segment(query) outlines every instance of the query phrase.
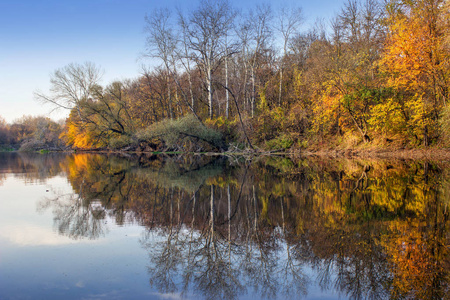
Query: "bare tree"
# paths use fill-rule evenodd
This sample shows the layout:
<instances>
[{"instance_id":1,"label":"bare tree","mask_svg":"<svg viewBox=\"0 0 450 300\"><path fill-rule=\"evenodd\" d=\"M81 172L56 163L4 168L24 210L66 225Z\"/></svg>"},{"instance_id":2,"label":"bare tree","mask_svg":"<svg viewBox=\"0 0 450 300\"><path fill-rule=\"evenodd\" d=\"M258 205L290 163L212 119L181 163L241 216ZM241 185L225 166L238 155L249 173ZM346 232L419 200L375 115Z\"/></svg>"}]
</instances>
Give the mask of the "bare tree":
<instances>
[{"instance_id":1,"label":"bare tree","mask_svg":"<svg viewBox=\"0 0 450 300\"><path fill-rule=\"evenodd\" d=\"M289 43L289 47L292 52L295 61L302 71L307 68L307 63L313 43L326 40L326 31L324 26L321 20L317 20L313 27L308 31L304 33L298 33L294 35Z\"/></svg>"},{"instance_id":2,"label":"bare tree","mask_svg":"<svg viewBox=\"0 0 450 300\"><path fill-rule=\"evenodd\" d=\"M250 68L251 88L251 95L250 99L251 107L251 113L252 119L254 116L254 107L256 99L256 72L258 57L262 49L267 43L271 35L271 30L270 25L272 14L270 6L266 5L258 6L257 5L255 13L251 12L248 19L249 27L251 31L250 44L249 44L251 48L248 50L250 62L249 63Z\"/></svg>"},{"instance_id":3,"label":"bare tree","mask_svg":"<svg viewBox=\"0 0 450 300\"><path fill-rule=\"evenodd\" d=\"M171 13L167 8L165 9L156 10L150 15L145 18L147 25L145 29L148 34L147 40L147 44L149 56L159 58L162 60L166 71L167 89L167 95L169 103L169 117L173 119L172 102L172 98L170 80L171 76L169 75L175 73L175 52L178 40L170 23Z\"/></svg>"},{"instance_id":4,"label":"bare tree","mask_svg":"<svg viewBox=\"0 0 450 300\"><path fill-rule=\"evenodd\" d=\"M181 12L178 12L179 18L179 24L181 28L182 32L181 37L181 46L178 50L178 57L181 64L184 68L186 72L188 80L189 86L190 105L193 112L195 115L195 102L193 90L192 75L192 70L191 66L192 60L192 55L190 55L190 51L188 41L188 36L186 31L188 26L183 22L186 22Z\"/></svg>"},{"instance_id":5,"label":"bare tree","mask_svg":"<svg viewBox=\"0 0 450 300\"><path fill-rule=\"evenodd\" d=\"M79 114L80 112L80 101L87 100L93 96L94 89L98 84L101 78L103 72L100 67L91 62L86 62L82 64L72 63L55 71L51 74L50 79L51 86L49 95L37 91L33 94L37 100L43 103L49 103L56 107L55 108L71 109L76 108Z\"/></svg>"},{"instance_id":6,"label":"bare tree","mask_svg":"<svg viewBox=\"0 0 450 300\"><path fill-rule=\"evenodd\" d=\"M248 23L248 18L244 17L241 22L236 28L236 34L240 42L240 53L235 64L238 67L241 78L240 86L240 90L243 94L242 96L245 104L247 104L247 94L246 88L248 77L248 60L247 60L251 35L251 25L249 21Z\"/></svg>"},{"instance_id":7,"label":"bare tree","mask_svg":"<svg viewBox=\"0 0 450 300\"><path fill-rule=\"evenodd\" d=\"M226 119L230 118L229 117L229 89L228 91L229 83L228 62L228 55L229 57L228 48L228 39L226 35L225 40L225 51L226 49L225 58L225 86L227 87L226 92L226 107L225 111Z\"/></svg>"},{"instance_id":8,"label":"bare tree","mask_svg":"<svg viewBox=\"0 0 450 300\"><path fill-rule=\"evenodd\" d=\"M293 9L291 8L283 7L280 11L278 17L278 24L275 29L282 35L283 39L283 54L281 58L280 65L279 93L279 105L281 105L283 76L284 62L288 51L288 46L291 36L295 34L298 30L303 21L303 17L301 8L297 8Z\"/></svg>"},{"instance_id":9,"label":"bare tree","mask_svg":"<svg viewBox=\"0 0 450 300\"><path fill-rule=\"evenodd\" d=\"M386 29L382 21L384 17L383 5L381 5L379 0L349 0L345 4L340 14L338 15L337 20L342 29L342 35L346 42L350 43L355 50L356 51L366 51L369 59L373 62L379 55L379 49L374 49L383 44ZM373 54L369 55L371 51Z\"/></svg>"},{"instance_id":10,"label":"bare tree","mask_svg":"<svg viewBox=\"0 0 450 300\"><path fill-rule=\"evenodd\" d=\"M227 52L224 46L226 37L232 26L235 14L228 1L224 0L215 1L213 0L203 0L198 8L192 12L188 19L180 14L180 23L183 27L183 31L186 35L186 41L188 44L188 48L192 51L194 60L204 73L207 92L208 94L209 116L211 119L213 116L213 74L225 57Z\"/></svg>"}]
</instances>

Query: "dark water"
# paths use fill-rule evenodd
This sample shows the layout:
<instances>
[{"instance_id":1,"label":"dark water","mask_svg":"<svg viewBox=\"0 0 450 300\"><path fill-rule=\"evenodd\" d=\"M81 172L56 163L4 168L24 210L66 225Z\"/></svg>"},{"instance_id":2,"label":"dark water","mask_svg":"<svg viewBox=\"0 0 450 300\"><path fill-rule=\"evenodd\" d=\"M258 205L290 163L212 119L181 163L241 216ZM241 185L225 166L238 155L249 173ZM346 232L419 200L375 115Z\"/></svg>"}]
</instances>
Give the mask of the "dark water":
<instances>
[{"instance_id":1,"label":"dark water","mask_svg":"<svg viewBox=\"0 0 450 300\"><path fill-rule=\"evenodd\" d=\"M245 160L195 156L172 157L124 158L82 154L73 155L0 153L0 299L324 299L450 299L450 164L445 162L339 160L267 158Z\"/></svg>"}]
</instances>

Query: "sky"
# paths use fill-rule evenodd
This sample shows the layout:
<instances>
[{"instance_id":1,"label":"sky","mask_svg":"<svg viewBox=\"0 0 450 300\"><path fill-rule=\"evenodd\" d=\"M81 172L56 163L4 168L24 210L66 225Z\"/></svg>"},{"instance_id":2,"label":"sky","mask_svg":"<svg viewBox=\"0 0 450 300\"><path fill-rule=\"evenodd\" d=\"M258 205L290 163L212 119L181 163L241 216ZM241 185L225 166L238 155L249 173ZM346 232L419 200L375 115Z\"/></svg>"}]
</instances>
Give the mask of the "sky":
<instances>
[{"instance_id":1,"label":"sky","mask_svg":"<svg viewBox=\"0 0 450 300\"><path fill-rule=\"evenodd\" d=\"M143 65L156 64L141 56L145 51L146 36L144 31L146 14L150 14L154 9L166 7L174 10L178 7L183 10L188 10L196 7L200 1L160 0L0 0L0 117L11 123L25 115L44 115L56 120L67 117L68 111L54 111L52 106L40 103L34 99L33 92L40 91L48 94L50 86L50 74L70 63L93 62L104 70L101 84L105 85L115 80L131 79L139 77ZM305 20L305 30L319 18L327 22L341 9L345 0L230 0L233 7L244 12L259 4L269 3L274 10L281 4L292 7L297 6L302 8Z\"/></svg>"}]
</instances>

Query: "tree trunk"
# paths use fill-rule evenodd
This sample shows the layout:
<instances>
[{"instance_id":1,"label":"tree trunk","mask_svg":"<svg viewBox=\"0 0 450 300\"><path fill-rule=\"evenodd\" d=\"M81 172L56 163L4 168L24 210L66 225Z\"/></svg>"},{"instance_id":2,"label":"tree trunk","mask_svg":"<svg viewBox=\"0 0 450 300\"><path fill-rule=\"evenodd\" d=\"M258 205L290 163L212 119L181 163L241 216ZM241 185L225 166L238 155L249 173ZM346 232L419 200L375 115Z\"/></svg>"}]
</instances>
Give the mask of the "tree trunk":
<instances>
[{"instance_id":1,"label":"tree trunk","mask_svg":"<svg viewBox=\"0 0 450 300\"><path fill-rule=\"evenodd\" d=\"M423 135L424 135L423 139L424 141L424 145L425 147L429 146L428 128L428 127L426 124L424 127L424 131Z\"/></svg>"},{"instance_id":2,"label":"tree trunk","mask_svg":"<svg viewBox=\"0 0 450 300\"><path fill-rule=\"evenodd\" d=\"M211 233L214 234L214 229L215 231L214 224L214 191L214 187L215 186L211 185L210 206L210 223Z\"/></svg>"},{"instance_id":3,"label":"tree trunk","mask_svg":"<svg viewBox=\"0 0 450 300\"><path fill-rule=\"evenodd\" d=\"M167 85L168 103L168 112L170 119L173 119L172 103L170 86L170 82L169 69L167 69Z\"/></svg>"},{"instance_id":4,"label":"tree trunk","mask_svg":"<svg viewBox=\"0 0 450 300\"><path fill-rule=\"evenodd\" d=\"M280 73L279 86L279 98L278 100L280 108L281 106L282 90L283 73L283 68L281 65L280 69Z\"/></svg>"},{"instance_id":5,"label":"tree trunk","mask_svg":"<svg viewBox=\"0 0 450 300\"><path fill-rule=\"evenodd\" d=\"M212 72L210 67L208 67L207 74L207 85L208 95L209 113L209 118L212 119L213 117L213 107L212 100L213 102L212 79Z\"/></svg>"},{"instance_id":6,"label":"tree trunk","mask_svg":"<svg viewBox=\"0 0 450 300\"><path fill-rule=\"evenodd\" d=\"M254 68L252 66L251 73L252 90L251 93L251 116L253 119L254 115L254 105L256 97L255 80L254 72Z\"/></svg>"},{"instance_id":7,"label":"tree trunk","mask_svg":"<svg viewBox=\"0 0 450 300\"><path fill-rule=\"evenodd\" d=\"M229 92L227 88L226 90L226 111L225 109L226 119L230 118L229 117ZM225 84L228 89L228 58L226 55L225 60Z\"/></svg>"}]
</instances>

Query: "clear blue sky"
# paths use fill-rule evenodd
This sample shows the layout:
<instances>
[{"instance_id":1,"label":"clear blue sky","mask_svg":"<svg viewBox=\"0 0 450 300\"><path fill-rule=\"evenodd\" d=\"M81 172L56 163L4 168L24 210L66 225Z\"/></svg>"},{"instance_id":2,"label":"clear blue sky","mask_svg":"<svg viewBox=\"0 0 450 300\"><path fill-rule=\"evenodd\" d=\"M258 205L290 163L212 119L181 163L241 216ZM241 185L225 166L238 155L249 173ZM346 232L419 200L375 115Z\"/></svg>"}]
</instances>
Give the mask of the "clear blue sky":
<instances>
[{"instance_id":1,"label":"clear blue sky","mask_svg":"<svg viewBox=\"0 0 450 300\"><path fill-rule=\"evenodd\" d=\"M163 7L189 9L197 5L199 1L161 0L0 0L0 116L10 123L24 115L45 115L57 120L67 114L63 112L50 114L52 107L38 103L33 98L33 91L38 90L47 92L50 86L49 75L56 69L73 62L80 63L91 61L104 68L103 84L119 79L135 78L139 76L141 64L150 62L140 59L140 54L145 50L144 17L154 9ZM245 11L258 3L268 3L275 9L280 3L302 7L307 24L312 24L316 18L323 18L326 22L340 10L345 0L273 0L269 1L247 0L230 0L235 8Z\"/></svg>"}]
</instances>

